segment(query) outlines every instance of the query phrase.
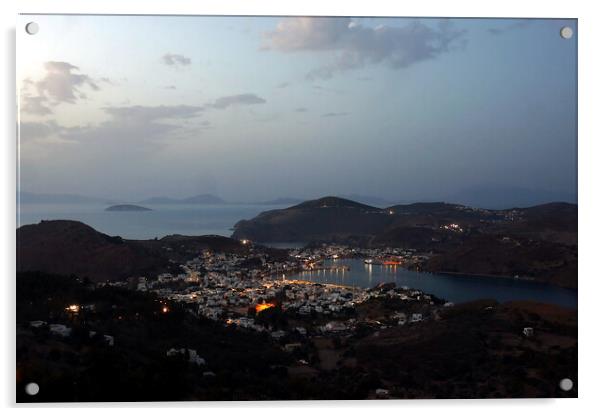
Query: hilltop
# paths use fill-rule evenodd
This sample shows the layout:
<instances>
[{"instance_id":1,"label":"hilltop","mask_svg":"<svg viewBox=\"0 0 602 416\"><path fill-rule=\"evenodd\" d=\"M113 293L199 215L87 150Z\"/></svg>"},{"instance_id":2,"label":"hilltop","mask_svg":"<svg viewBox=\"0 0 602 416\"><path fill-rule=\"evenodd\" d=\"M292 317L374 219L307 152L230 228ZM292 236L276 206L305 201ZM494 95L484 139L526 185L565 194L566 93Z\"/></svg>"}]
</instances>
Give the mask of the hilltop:
<instances>
[{"instance_id":1,"label":"hilltop","mask_svg":"<svg viewBox=\"0 0 602 416\"><path fill-rule=\"evenodd\" d=\"M577 287L577 205L568 203L550 203L524 208L489 210L442 202L398 204L383 209L336 197L327 197L304 202L287 208L263 212L253 219L240 221L234 227L233 238L267 242L334 242L372 247L393 247L410 248L433 254L424 266L427 270L435 272L467 273L480 275L521 276L569 287Z\"/></svg>"},{"instance_id":2,"label":"hilltop","mask_svg":"<svg viewBox=\"0 0 602 416\"><path fill-rule=\"evenodd\" d=\"M332 240L354 236L369 236L376 230L384 229L390 222L390 218L386 215L382 209L335 197L326 197L319 199L304 202L288 208L264 212L253 219L240 221L234 226L235 230L232 237L237 239L246 238L258 241L269 242L287 242L325 240Z\"/></svg>"},{"instance_id":3,"label":"hilltop","mask_svg":"<svg viewBox=\"0 0 602 416\"><path fill-rule=\"evenodd\" d=\"M235 251L244 249L239 241L219 236L207 236L193 237L174 235L155 240L127 240L117 236L109 236L99 232L87 225L77 221L58 220L54 221L43 221L38 224L26 225L17 229L17 272L34 271L67 275L74 275L94 281L121 280L133 276L159 273L163 271L172 271L174 264L194 257L204 248Z\"/></svg>"}]
</instances>

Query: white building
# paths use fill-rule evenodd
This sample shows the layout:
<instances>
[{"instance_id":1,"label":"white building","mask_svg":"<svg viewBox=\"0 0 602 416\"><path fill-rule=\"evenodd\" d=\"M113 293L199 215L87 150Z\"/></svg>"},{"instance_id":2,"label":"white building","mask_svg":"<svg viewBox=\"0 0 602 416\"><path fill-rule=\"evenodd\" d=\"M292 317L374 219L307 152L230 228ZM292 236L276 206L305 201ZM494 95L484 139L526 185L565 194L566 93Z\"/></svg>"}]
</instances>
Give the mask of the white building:
<instances>
[{"instance_id":1,"label":"white building","mask_svg":"<svg viewBox=\"0 0 602 416\"><path fill-rule=\"evenodd\" d=\"M66 337L71 335L72 329L62 324L51 324L49 327L50 332L54 334Z\"/></svg>"}]
</instances>

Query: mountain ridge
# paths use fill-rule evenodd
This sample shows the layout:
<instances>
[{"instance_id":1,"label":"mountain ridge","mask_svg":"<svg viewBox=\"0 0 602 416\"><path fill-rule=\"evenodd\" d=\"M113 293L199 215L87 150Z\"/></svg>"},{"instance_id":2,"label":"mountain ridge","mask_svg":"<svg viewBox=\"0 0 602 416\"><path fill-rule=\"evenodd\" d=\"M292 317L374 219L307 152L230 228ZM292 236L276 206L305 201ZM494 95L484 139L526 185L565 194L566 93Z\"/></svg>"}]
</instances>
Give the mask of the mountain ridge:
<instances>
[{"instance_id":1,"label":"mountain ridge","mask_svg":"<svg viewBox=\"0 0 602 416\"><path fill-rule=\"evenodd\" d=\"M232 238L266 242L336 243L369 247L398 247L431 254L423 266L427 271L489 275L512 276L517 275L569 287L577 287L577 205L563 202L546 203L530 207L490 210L443 202L400 204L382 209L335 197L324 197L285 208L262 212L253 219L239 221L234 227Z\"/></svg>"}]
</instances>

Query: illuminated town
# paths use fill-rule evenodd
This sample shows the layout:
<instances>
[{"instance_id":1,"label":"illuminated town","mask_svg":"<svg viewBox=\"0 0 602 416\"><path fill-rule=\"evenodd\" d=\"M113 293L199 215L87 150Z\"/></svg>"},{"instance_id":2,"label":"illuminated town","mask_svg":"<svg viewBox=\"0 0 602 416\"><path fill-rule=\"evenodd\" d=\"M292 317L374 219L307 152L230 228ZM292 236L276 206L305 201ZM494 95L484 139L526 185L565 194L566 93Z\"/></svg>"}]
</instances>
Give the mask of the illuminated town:
<instances>
[{"instance_id":1,"label":"illuminated town","mask_svg":"<svg viewBox=\"0 0 602 416\"><path fill-rule=\"evenodd\" d=\"M394 283L381 284L371 289L329 284L316 283L305 280L291 279L287 277L300 271L311 272L326 270L348 271L348 266L325 265L324 261L330 259L363 258L368 267L391 267L416 265L425 258L412 250L390 249L360 249L336 245L322 245L317 248L289 249L289 259L285 261L272 261L261 246L254 247L250 241L245 240L241 243L250 248L246 254L224 253L205 251L198 257L181 265L182 273L175 275L165 272L153 278L141 277L130 279L128 283L120 282L109 285L129 286L139 291L154 292L160 299L183 305L193 314L245 330L267 332L287 350L298 344L300 340L331 335L352 334L359 326L368 326L376 330L395 325L403 325L437 317L437 309L453 305L416 290L405 287L397 288ZM381 302L386 301L397 301L398 310L391 310L378 320L358 312L359 307L370 302ZM286 330L264 318L265 314L276 310L287 318ZM163 305L162 312L167 313L169 308Z\"/></svg>"}]
</instances>

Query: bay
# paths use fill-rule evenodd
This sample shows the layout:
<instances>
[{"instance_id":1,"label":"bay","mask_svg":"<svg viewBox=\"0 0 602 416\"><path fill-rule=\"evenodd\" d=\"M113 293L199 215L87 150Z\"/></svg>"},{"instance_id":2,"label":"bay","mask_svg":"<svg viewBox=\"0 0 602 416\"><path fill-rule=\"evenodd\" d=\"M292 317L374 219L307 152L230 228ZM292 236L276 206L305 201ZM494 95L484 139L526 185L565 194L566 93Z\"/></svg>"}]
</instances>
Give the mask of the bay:
<instances>
[{"instance_id":1,"label":"bay","mask_svg":"<svg viewBox=\"0 0 602 416\"><path fill-rule=\"evenodd\" d=\"M305 271L287 278L366 288L371 288L380 283L394 282L398 287L405 286L417 289L455 303L459 303L479 299L494 299L500 302L520 300L528 300L554 304L571 308L577 308L577 291L539 282L508 278L484 277L429 273L412 271L399 267L372 265L364 264L362 259L325 260L325 266L332 265L348 266L348 270L335 270Z\"/></svg>"}]
</instances>

